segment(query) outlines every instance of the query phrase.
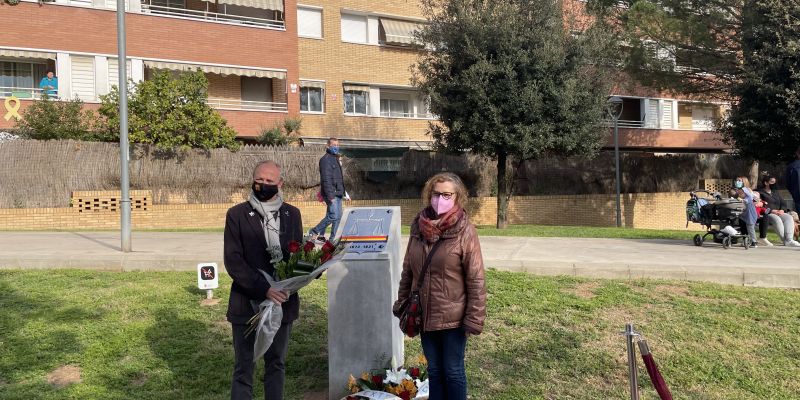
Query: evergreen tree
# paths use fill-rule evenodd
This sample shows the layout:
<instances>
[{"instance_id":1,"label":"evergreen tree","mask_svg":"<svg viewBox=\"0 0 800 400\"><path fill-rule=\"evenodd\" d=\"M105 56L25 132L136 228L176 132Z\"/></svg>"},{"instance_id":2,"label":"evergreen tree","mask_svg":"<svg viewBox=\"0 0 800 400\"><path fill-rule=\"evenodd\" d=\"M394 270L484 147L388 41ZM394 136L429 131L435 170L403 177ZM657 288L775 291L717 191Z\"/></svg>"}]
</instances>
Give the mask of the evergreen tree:
<instances>
[{"instance_id":1,"label":"evergreen tree","mask_svg":"<svg viewBox=\"0 0 800 400\"><path fill-rule=\"evenodd\" d=\"M498 229L507 225L507 206L513 192L513 176L524 160L555 156L592 156L598 152L608 133L603 124L606 102L610 87L609 60L614 48L602 25L578 26L580 21L565 17L562 3L549 0L422 0L423 10L430 22L417 34L420 42L426 49L415 66L415 84L430 100L430 111L439 117L440 122L431 124L429 131L438 149L454 152L474 152L496 159L498 172Z\"/></svg>"}]
</instances>

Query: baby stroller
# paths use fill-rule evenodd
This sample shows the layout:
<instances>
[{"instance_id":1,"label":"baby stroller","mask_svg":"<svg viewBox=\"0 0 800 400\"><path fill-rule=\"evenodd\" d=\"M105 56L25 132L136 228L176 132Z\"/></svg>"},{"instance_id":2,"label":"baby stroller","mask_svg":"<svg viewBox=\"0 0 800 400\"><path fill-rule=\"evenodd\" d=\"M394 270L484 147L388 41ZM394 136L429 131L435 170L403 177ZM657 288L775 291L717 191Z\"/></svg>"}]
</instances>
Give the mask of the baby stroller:
<instances>
[{"instance_id":1,"label":"baby stroller","mask_svg":"<svg viewBox=\"0 0 800 400\"><path fill-rule=\"evenodd\" d=\"M713 237L713 242L721 244L726 250L735 244L741 243L746 250L751 246L749 235L741 233L739 226L739 218L744 211L745 205L741 199L722 199L719 193L711 193L705 190L698 189L690 193L691 199L686 203L687 227L689 222L701 224L706 227L706 234L696 234L693 239L695 246L702 246L709 236Z\"/></svg>"}]
</instances>

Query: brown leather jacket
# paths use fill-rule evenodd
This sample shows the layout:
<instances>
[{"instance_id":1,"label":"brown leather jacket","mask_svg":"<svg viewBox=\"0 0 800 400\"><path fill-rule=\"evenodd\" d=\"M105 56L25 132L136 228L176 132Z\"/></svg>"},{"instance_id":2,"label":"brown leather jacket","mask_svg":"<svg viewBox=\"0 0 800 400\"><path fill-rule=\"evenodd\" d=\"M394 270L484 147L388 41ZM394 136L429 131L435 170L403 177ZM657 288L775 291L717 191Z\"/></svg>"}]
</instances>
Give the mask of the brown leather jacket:
<instances>
[{"instance_id":1,"label":"brown leather jacket","mask_svg":"<svg viewBox=\"0 0 800 400\"><path fill-rule=\"evenodd\" d=\"M487 293L485 284L483 259L476 229L465 215L451 228L441 235L442 242L433 257L420 292L420 297L423 308L423 331L433 331L462 327L474 335L482 332L486 315L486 305ZM401 314L400 306L416 285L424 262L432 246L426 242L420 235L417 216L411 226L411 235L404 260L397 301L392 310L397 317Z\"/></svg>"}]
</instances>

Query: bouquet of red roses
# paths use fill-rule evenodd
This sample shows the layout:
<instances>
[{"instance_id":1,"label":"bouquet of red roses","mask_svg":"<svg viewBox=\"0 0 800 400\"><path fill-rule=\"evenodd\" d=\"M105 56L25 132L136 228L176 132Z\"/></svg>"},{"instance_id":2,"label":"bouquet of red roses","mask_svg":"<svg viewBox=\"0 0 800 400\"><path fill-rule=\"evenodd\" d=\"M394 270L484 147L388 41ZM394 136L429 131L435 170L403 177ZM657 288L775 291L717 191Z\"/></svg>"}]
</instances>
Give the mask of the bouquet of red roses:
<instances>
[{"instance_id":1,"label":"bouquet of red roses","mask_svg":"<svg viewBox=\"0 0 800 400\"><path fill-rule=\"evenodd\" d=\"M309 240L302 245L295 241L291 241L288 245L288 249L290 256L288 260L279 262L275 267L275 278L280 281L293 277L308 275L320 266L330 260L341 249L329 241L325 242L320 249L317 249L315 243Z\"/></svg>"},{"instance_id":2,"label":"bouquet of red roses","mask_svg":"<svg viewBox=\"0 0 800 400\"><path fill-rule=\"evenodd\" d=\"M343 245L326 242L319 250L311 240L301 244L293 240L288 246L290 256L287 260L279 262L275 266L274 277L260 270L271 287L291 294L295 293L316 279L333 264L332 259L343 250ZM259 310L248 322L248 328L245 333L246 337L255 332L256 336L254 347L254 359L260 358L270 346L279 328L283 315L282 307L276 304L269 299L253 305Z\"/></svg>"}]
</instances>

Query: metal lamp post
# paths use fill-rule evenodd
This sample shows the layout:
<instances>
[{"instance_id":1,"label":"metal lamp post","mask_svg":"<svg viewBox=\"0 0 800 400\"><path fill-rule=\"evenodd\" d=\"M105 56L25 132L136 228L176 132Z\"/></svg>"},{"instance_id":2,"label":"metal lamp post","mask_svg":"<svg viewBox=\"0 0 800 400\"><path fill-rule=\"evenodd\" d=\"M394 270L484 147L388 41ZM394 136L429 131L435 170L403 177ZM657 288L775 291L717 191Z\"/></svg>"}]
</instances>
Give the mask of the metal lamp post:
<instances>
[{"instance_id":1,"label":"metal lamp post","mask_svg":"<svg viewBox=\"0 0 800 400\"><path fill-rule=\"evenodd\" d=\"M124 252L131 252L132 248L131 243L131 202L129 192L129 152L128 129L127 84L125 18L126 0L117 0L117 35L118 43L119 101L120 131L120 160L121 174L120 178L121 194L120 204L121 218L121 250Z\"/></svg>"},{"instance_id":2,"label":"metal lamp post","mask_svg":"<svg viewBox=\"0 0 800 400\"><path fill-rule=\"evenodd\" d=\"M614 120L614 137L615 159L616 200L616 226L621 228L621 203L620 199L621 195L620 160L619 149L619 142L618 123L623 110L623 99L618 96L613 96L608 99L607 106L608 115Z\"/></svg>"}]
</instances>

